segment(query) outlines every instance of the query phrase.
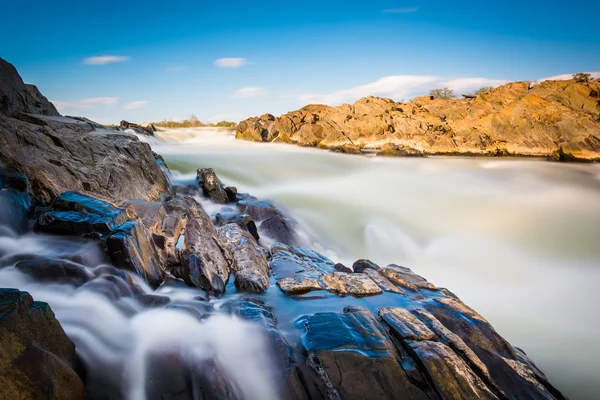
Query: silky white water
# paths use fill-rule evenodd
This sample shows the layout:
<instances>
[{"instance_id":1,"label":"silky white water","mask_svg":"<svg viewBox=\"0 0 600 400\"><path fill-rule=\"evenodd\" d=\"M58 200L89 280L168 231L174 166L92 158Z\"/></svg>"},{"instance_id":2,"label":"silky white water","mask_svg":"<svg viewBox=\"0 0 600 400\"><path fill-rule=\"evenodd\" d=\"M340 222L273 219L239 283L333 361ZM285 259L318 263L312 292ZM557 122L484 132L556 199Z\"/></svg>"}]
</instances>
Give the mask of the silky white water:
<instances>
[{"instance_id":1,"label":"silky white water","mask_svg":"<svg viewBox=\"0 0 600 400\"><path fill-rule=\"evenodd\" d=\"M335 260L349 264L359 258L368 258L380 264L395 263L409 267L438 286L447 287L489 320L498 331L514 345L522 348L566 395L575 399L592 398L600 389L597 373L600 367L598 338L600 334L600 204L600 165L553 163L532 159L464 158L395 159L335 154L320 150L284 145L236 141L231 132L206 129L178 129L158 132L160 139L148 138L155 152L162 154L178 181L194 180L196 168L213 167L224 183L264 199L271 199L288 211L310 234L310 244Z\"/></svg>"}]
</instances>

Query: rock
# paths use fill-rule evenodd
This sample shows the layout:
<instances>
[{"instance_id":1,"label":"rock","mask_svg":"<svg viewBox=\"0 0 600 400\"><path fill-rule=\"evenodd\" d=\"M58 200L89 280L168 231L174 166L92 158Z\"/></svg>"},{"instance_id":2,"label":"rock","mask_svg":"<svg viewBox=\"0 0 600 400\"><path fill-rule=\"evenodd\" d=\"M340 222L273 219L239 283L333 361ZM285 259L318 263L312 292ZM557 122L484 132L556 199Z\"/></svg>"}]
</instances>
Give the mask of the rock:
<instances>
[{"instance_id":1,"label":"rock","mask_svg":"<svg viewBox=\"0 0 600 400\"><path fill-rule=\"evenodd\" d=\"M356 296L366 296L379 294L383 293L381 289L374 281L370 279L368 275L360 273L354 273L334 272L332 273L323 275L322 279L326 290L341 294L343 295L348 294Z\"/></svg>"},{"instance_id":2,"label":"rock","mask_svg":"<svg viewBox=\"0 0 600 400\"><path fill-rule=\"evenodd\" d=\"M315 382L321 396L328 399L363 399L367 398L380 399L428 399L429 397L418 385L414 384L400 365L393 345L371 313L361 309L347 309L342 313L320 313L300 318L296 324L302 332L302 343L307 352L307 364L311 373L310 378Z\"/></svg>"},{"instance_id":3,"label":"rock","mask_svg":"<svg viewBox=\"0 0 600 400\"><path fill-rule=\"evenodd\" d=\"M222 187L222 183L212 168L202 168L197 170L197 180L199 184L202 188L205 196L218 203L226 203L230 201L228 194Z\"/></svg>"},{"instance_id":4,"label":"rock","mask_svg":"<svg viewBox=\"0 0 600 400\"><path fill-rule=\"evenodd\" d=\"M70 283L78 286L83 284L89 280L92 276L85 267L76 263L70 261L50 258L40 258L31 260L21 261L16 264L15 268L21 272L26 274L38 281L44 281L62 283Z\"/></svg>"},{"instance_id":5,"label":"rock","mask_svg":"<svg viewBox=\"0 0 600 400\"><path fill-rule=\"evenodd\" d=\"M238 191L236 187L228 186L226 187L223 188L223 189L227 195L230 202L234 202L237 201L237 197Z\"/></svg>"},{"instance_id":6,"label":"rock","mask_svg":"<svg viewBox=\"0 0 600 400\"><path fill-rule=\"evenodd\" d=\"M135 200L126 200L119 205L122 209L126 209L129 207L133 207L135 213L141 220L145 227L149 229L152 233L161 235L164 233L163 228L167 214L162 202L152 202L134 199ZM173 233L169 232L168 236L172 237L176 235Z\"/></svg>"},{"instance_id":7,"label":"rock","mask_svg":"<svg viewBox=\"0 0 600 400\"><path fill-rule=\"evenodd\" d=\"M396 335L403 340L421 341L430 340L437 340L437 335L433 332L414 315L409 311L403 308L380 308L378 311L380 316Z\"/></svg>"},{"instance_id":8,"label":"rock","mask_svg":"<svg viewBox=\"0 0 600 400\"><path fill-rule=\"evenodd\" d=\"M27 178L20 170L13 168L8 169L0 169L0 226L8 227L18 233L24 233L28 228L28 219L31 206L31 200L28 193L30 186Z\"/></svg>"},{"instance_id":9,"label":"rock","mask_svg":"<svg viewBox=\"0 0 600 400\"><path fill-rule=\"evenodd\" d=\"M36 222L34 229L37 231L56 234L73 235L82 235L94 233L98 233L103 235L109 233L127 221L128 216L125 210L118 208L107 202L89 196L74 192L65 192L58 196L52 203L49 210L40 214Z\"/></svg>"},{"instance_id":10,"label":"rock","mask_svg":"<svg viewBox=\"0 0 600 400\"><path fill-rule=\"evenodd\" d=\"M256 221L260 221L275 216L282 216L281 212L272 204L266 201L262 201L249 199L247 200L242 200L237 203L239 207L241 212L249 215Z\"/></svg>"},{"instance_id":11,"label":"rock","mask_svg":"<svg viewBox=\"0 0 600 400\"><path fill-rule=\"evenodd\" d=\"M383 291L395 293L405 295L404 291L395 285L389 280L380 274L380 272L375 270L371 268L365 268L364 273L370 277Z\"/></svg>"},{"instance_id":12,"label":"rock","mask_svg":"<svg viewBox=\"0 0 600 400\"><path fill-rule=\"evenodd\" d=\"M289 219L279 215L275 215L261 222L260 229L268 236L278 242L291 246L296 245L296 236L293 227L292 227L294 223Z\"/></svg>"},{"instance_id":13,"label":"rock","mask_svg":"<svg viewBox=\"0 0 600 400\"><path fill-rule=\"evenodd\" d=\"M315 290L319 290L324 289L324 285L319 282L319 280L312 278L296 278L288 277L279 279L276 283L282 292L287 295L294 295L303 294Z\"/></svg>"},{"instance_id":14,"label":"rock","mask_svg":"<svg viewBox=\"0 0 600 400\"><path fill-rule=\"evenodd\" d=\"M145 129L149 129L153 132L156 132L157 130L155 126L152 123L148 122L142 122L139 126Z\"/></svg>"},{"instance_id":15,"label":"rock","mask_svg":"<svg viewBox=\"0 0 600 400\"><path fill-rule=\"evenodd\" d=\"M271 248L271 257L269 264L274 275L277 279L289 277L294 278L300 281L305 278L308 278L320 280L323 275L335 272L334 263L323 255L303 247L292 247L279 243L275 243Z\"/></svg>"},{"instance_id":16,"label":"rock","mask_svg":"<svg viewBox=\"0 0 600 400\"><path fill-rule=\"evenodd\" d=\"M245 231L236 224L229 224L217 229L218 237L222 246L229 251L233 259L233 266L235 277L235 283L236 287L239 291L258 292L264 292L268 289L270 272L268 263L262 250L256 243L251 235Z\"/></svg>"},{"instance_id":17,"label":"rock","mask_svg":"<svg viewBox=\"0 0 600 400\"><path fill-rule=\"evenodd\" d=\"M561 81L546 81L530 86L530 82L515 82L497 87L468 100L450 100L432 99L428 96L416 98L406 103L375 97L365 97L351 105L345 104L340 106L310 105L273 119L265 119L253 117L239 123L235 138L265 142L278 141L356 154L361 150L381 150L380 155L409 156L437 155L522 156L535 156L567 161L600 161L600 128L598 96L600 92L600 82L596 80L585 83L572 80Z\"/></svg>"},{"instance_id":18,"label":"rock","mask_svg":"<svg viewBox=\"0 0 600 400\"><path fill-rule=\"evenodd\" d=\"M252 219L248 214L240 214L236 212L229 213L217 213L215 216L217 226L223 226L232 223L236 224L249 233L250 233L257 242L260 238L255 222Z\"/></svg>"},{"instance_id":19,"label":"rock","mask_svg":"<svg viewBox=\"0 0 600 400\"><path fill-rule=\"evenodd\" d=\"M346 266L340 263L336 263L333 268L337 271L347 273L353 273L354 271L350 268L346 267Z\"/></svg>"},{"instance_id":20,"label":"rock","mask_svg":"<svg viewBox=\"0 0 600 400\"><path fill-rule=\"evenodd\" d=\"M419 291L419 289L423 289L436 290L435 286L419 275L413 273L410 269L392 264L379 270L380 273L396 285L415 291Z\"/></svg>"},{"instance_id":21,"label":"rock","mask_svg":"<svg viewBox=\"0 0 600 400\"><path fill-rule=\"evenodd\" d=\"M59 114L53 104L46 99L39 91L36 86L24 84L20 76L14 66L0 58L0 113L13 117L18 116L22 113L40 114L52 116L58 116Z\"/></svg>"},{"instance_id":22,"label":"rock","mask_svg":"<svg viewBox=\"0 0 600 400\"><path fill-rule=\"evenodd\" d=\"M164 272L161 266L159 256L154 246L150 232L142 223L131 221L122 225L111 233L106 239L106 247L112 263L118 267L136 272L140 276L152 287L158 287L164 278Z\"/></svg>"},{"instance_id":23,"label":"rock","mask_svg":"<svg viewBox=\"0 0 600 400\"><path fill-rule=\"evenodd\" d=\"M28 293L13 289L0 289L0 352L2 359L0 366L0 378L2 397L8 399L86 399L84 384L74 370L76 359L75 347L66 335L47 303L34 301Z\"/></svg>"},{"instance_id":24,"label":"rock","mask_svg":"<svg viewBox=\"0 0 600 400\"><path fill-rule=\"evenodd\" d=\"M182 279L188 284L192 285L218 295L224 293L225 285L229 278L232 260L224 254L217 237L217 231L206 212L192 199L187 200L193 203L188 203L187 221L183 246L184 258L182 265L171 270L174 275Z\"/></svg>"},{"instance_id":25,"label":"rock","mask_svg":"<svg viewBox=\"0 0 600 400\"><path fill-rule=\"evenodd\" d=\"M418 150L408 146L402 145L397 145L393 143L387 143L382 145L380 150L377 154L377 156L385 156L408 157L425 157L424 153Z\"/></svg>"},{"instance_id":26,"label":"rock","mask_svg":"<svg viewBox=\"0 0 600 400\"><path fill-rule=\"evenodd\" d=\"M120 123L119 128L124 130L127 129L131 129L139 133L151 136L154 136L154 132L157 130L151 125L153 124L145 123L147 125L145 126L142 124L137 124L128 122L124 120L123 119Z\"/></svg>"},{"instance_id":27,"label":"rock","mask_svg":"<svg viewBox=\"0 0 600 400\"><path fill-rule=\"evenodd\" d=\"M359 273L365 272L365 270L369 268L375 270L379 270L380 268L378 265L366 259L360 259L355 262L354 263L352 267L353 271Z\"/></svg>"}]
</instances>

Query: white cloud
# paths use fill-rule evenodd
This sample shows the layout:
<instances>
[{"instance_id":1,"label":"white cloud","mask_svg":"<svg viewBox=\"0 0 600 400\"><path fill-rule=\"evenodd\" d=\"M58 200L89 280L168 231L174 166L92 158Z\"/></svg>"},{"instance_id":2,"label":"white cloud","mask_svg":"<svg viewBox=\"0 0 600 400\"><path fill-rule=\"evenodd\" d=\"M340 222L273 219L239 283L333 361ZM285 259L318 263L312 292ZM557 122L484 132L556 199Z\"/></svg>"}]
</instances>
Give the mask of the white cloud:
<instances>
[{"instance_id":1,"label":"white cloud","mask_svg":"<svg viewBox=\"0 0 600 400\"><path fill-rule=\"evenodd\" d=\"M403 14L413 13L418 11L418 7L407 7L405 8L395 8L385 9L381 11L384 13Z\"/></svg>"},{"instance_id":2,"label":"white cloud","mask_svg":"<svg viewBox=\"0 0 600 400\"><path fill-rule=\"evenodd\" d=\"M221 58L216 60L215 59L214 63L217 67L222 68L238 68L248 64L248 61L244 58Z\"/></svg>"},{"instance_id":3,"label":"white cloud","mask_svg":"<svg viewBox=\"0 0 600 400\"><path fill-rule=\"evenodd\" d=\"M105 55L107 56L100 56L85 58L83 61L84 64L89 65L103 65L111 63L116 63L128 61L131 57L123 56Z\"/></svg>"},{"instance_id":4,"label":"white cloud","mask_svg":"<svg viewBox=\"0 0 600 400\"><path fill-rule=\"evenodd\" d=\"M483 78L459 78L455 79L449 80L440 84L441 86L449 88L457 92L467 92L478 89L484 87L496 87L510 82L506 80L498 80Z\"/></svg>"},{"instance_id":5,"label":"white cloud","mask_svg":"<svg viewBox=\"0 0 600 400\"><path fill-rule=\"evenodd\" d=\"M268 94L267 90L265 88L261 87L248 87L240 89L233 93L232 98L249 98L263 96Z\"/></svg>"},{"instance_id":6,"label":"white cloud","mask_svg":"<svg viewBox=\"0 0 600 400\"><path fill-rule=\"evenodd\" d=\"M535 82L535 83L539 83L548 80L568 80L572 79L573 75L574 74L560 74L562 75L557 75L540 79ZM591 74L592 78L600 78L600 71L596 71L592 72L587 72Z\"/></svg>"},{"instance_id":7,"label":"white cloud","mask_svg":"<svg viewBox=\"0 0 600 400\"><path fill-rule=\"evenodd\" d=\"M309 94L301 95L300 99L303 104L316 103L335 105L353 102L365 96L370 96L389 97L398 100L415 95L429 88L435 87L436 82L439 82L440 78L435 76L423 76L402 75L398 76L389 76L381 78L374 82L344 90L327 94L317 95Z\"/></svg>"},{"instance_id":8,"label":"white cloud","mask_svg":"<svg viewBox=\"0 0 600 400\"><path fill-rule=\"evenodd\" d=\"M149 102L147 101L134 101L125 105L124 108L126 110L132 110L142 108L146 106Z\"/></svg>"},{"instance_id":9,"label":"white cloud","mask_svg":"<svg viewBox=\"0 0 600 400\"><path fill-rule=\"evenodd\" d=\"M381 78L373 82L348 89L326 94L307 94L299 96L300 102L304 105L314 103L332 105L339 105L343 103L352 103L363 97L369 96L388 97L398 101L421 95L427 94L430 89L445 87L450 88L458 92L462 91L466 92L478 89L485 86L490 86L495 87L506 83L509 81L483 78L466 78L448 79L436 76L402 75L396 76L389 76Z\"/></svg>"},{"instance_id":10,"label":"white cloud","mask_svg":"<svg viewBox=\"0 0 600 400\"><path fill-rule=\"evenodd\" d=\"M57 109L90 109L96 106L113 106L118 102L118 98L114 97L97 97L95 98L89 98L73 101L51 100L51 102L55 105Z\"/></svg>"}]
</instances>

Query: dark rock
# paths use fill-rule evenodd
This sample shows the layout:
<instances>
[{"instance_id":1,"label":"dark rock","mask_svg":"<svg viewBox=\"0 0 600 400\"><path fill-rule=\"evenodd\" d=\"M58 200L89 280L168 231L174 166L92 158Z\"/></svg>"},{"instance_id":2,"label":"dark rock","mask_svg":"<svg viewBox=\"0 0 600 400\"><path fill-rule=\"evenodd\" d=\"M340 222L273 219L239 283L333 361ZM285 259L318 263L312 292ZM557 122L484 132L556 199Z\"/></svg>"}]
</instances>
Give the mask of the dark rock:
<instances>
[{"instance_id":1,"label":"dark rock","mask_svg":"<svg viewBox=\"0 0 600 400\"><path fill-rule=\"evenodd\" d=\"M228 186L223 189L227 195L230 202L234 202L237 201L237 194L238 192L236 187Z\"/></svg>"},{"instance_id":2,"label":"dark rock","mask_svg":"<svg viewBox=\"0 0 600 400\"><path fill-rule=\"evenodd\" d=\"M154 133L156 130L152 124L147 125L149 126L143 126L142 124L138 124L127 122L129 121L122 120L120 123L119 128L124 130L127 129L131 129L139 133L151 136L154 136Z\"/></svg>"},{"instance_id":3,"label":"dark rock","mask_svg":"<svg viewBox=\"0 0 600 400\"><path fill-rule=\"evenodd\" d=\"M260 228L266 235L275 240L290 246L297 245L295 233L293 227L293 221L290 220L279 215L276 215L261 222Z\"/></svg>"},{"instance_id":4,"label":"dark rock","mask_svg":"<svg viewBox=\"0 0 600 400\"><path fill-rule=\"evenodd\" d=\"M162 235L164 222L167 216L164 206L161 202L151 202L143 200L127 200L120 204L121 208L125 209L130 206L135 210L135 212L142 222L152 233Z\"/></svg>"},{"instance_id":5,"label":"dark rock","mask_svg":"<svg viewBox=\"0 0 600 400\"><path fill-rule=\"evenodd\" d=\"M365 269L369 268L375 270L379 270L380 268L378 265L366 259L360 259L353 263L353 271L358 273L365 272Z\"/></svg>"},{"instance_id":6,"label":"dark rock","mask_svg":"<svg viewBox=\"0 0 600 400\"><path fill-rule=\"evenodd\" d=\"M228 193L222 188L221 182L212 168L202 168L197 170L197 180L200 186L202 187L204 195L208 197L214 201L218 203L226 203L230 201Z\"/></svg>"},{"instance_id":7,"label":"dark rock","mask_svg":"<svg viewBox=\"0 0 600 400\"><path fill-rule=\"evenodd\" d=\"M316 384L322 397L329 399L364 399L368 398L379 399L425 399L430 398L423 390L413 383L398 361L398 357L393 345L371 313L361 309L345 309L343 314L333 313L320 313L300 318L295 324L303 331L302 342L307 352L307 363L311 371L311 378Z\"/></svg>"},{"instance_id":8,"label":"dark rock","mask_svg":"<svg viewBox=\"0 0 600 400\"><path fill-rule=\"evenodd\" d=\"M93 233L108 234L126 221L128 217L125 210L118 208L107 202L90 196L72 192L64 192L53 201L49 211L43 212L39 215L34 228L38 231L56 234L77 235L83 235Z\"/></svg>"},{"instance_id":9,"label":"dark rock","mask_svg":"<svg viewBox=\"0 0 600 400\"><path fill-rule=\"evenodd\" d=\"M249 200L242 200L237 203L239 207L241 212L250 215L255 221L259 221L275 216L282 216L281 212L273 205L266 201L247 199Z\"/></svg>"},{"instance_id":10,"label":"dark rock","mask_svg":"<svg viewBox=\"0 0 600 400\"><path fill-rule=\"evenodd\" d=\"M91 279L92 274L83 266L70 261L50 258L40 258L38 259L17 262L15 266L16 269L26 274L39 281L44 281L62 283L70 283L79 286Z\"/></svg>"},{"instance_id":11,"label":"dark rock","mask_svg":"<svg viewBox=\"0 0 600 400\"><path fill-rule=\"evenodd\" d=\"M0 226L5 226L19 233L25 232L28 227L28 220L31 202L28 192L30 188L29 182L27 178L20 170L13 168L0 169Z\"/></svg>"},{"instance_id":12,"label":"dark rock","mask_svg":"<svg viewBox=\"0 0 600 400\"><path fill-rule=\"evenodd\" d=\"M0 366L1 397L7 399L86 399L84 384L74 370L76 363L75 347L66 335L47 303L34 301L28 293L13 289L0 289L0 351L2 362Z\"/></svg>"},{"instance_id":13,"label":"dark rock","mask_svg":"<svg viewBox=\"0 0 600 400\"><path fill-rule=\"evenodd\" d=\"M260 237L255 223L252 219L248 214L240 214L234 211L235 212L221 213L217 213L215 216L217 226L223 226L232 223L236 224L249 233L253 236L256 241L258 241Z\"/></svg>"},{"instance_id":14,"label":"dark rock","mask_svg":"<svg viewBox=\"0 0 600 400\"><path fill-rule=\"evenodd\" d=\"M154 246L150 232L142 223L130 221L122 225L108 236L105 242L108 253L113 264L120 268L134 271L139 275L152 287L157 287L162 281L164 277L164 273L161 267L158 254Z\"/></svg>"},{"instance_id":15,"label":"dark rock","mask_svg":"<svg viewBox=\"0 0 600 400\"><path fill-rule=\"evenodd\" d=\"M14 66L0 58L0 113L13 117L23 113L40 114L54 116L58 116L59 114L54 105L45 98L34 85L25 85Z\"/></svg>"},{"instance_id":16,"label":"dark rock","mask_svg":"<svg viewBox=\"0 0 600 400\"><path fill-rule=\"evenodd\" d=\"M149 294L145 294L137 297L141 304L147 307L162 307L168 305L170 302L170 298L166 296L155 295Z\"/></svg>"},{"instance_id":17,"label":"dark rock","mask_svg":"<svg viewBox=\"0 0 600 400\"><path fill-rule=\"evenodd\" d=\"M353 270L340 263L336 263L334 266L335 270L339 272L351 273L355 272Z\"/></svg>"},{"instance_id":18,"label":"dark rock","mask_svg":"<svg viewBox=\"0 0 600 400\"><path fill-rule=\"evenodd\" d=\"M257 244L252 236L241 228L236 224L229 224L218 228L218 237L221 243L221 246L229 251L232 257L236 288L241 291L258 292L264 292L268 289L270 272L268 263L262 250Z\"/></svg>"}]
</instances>

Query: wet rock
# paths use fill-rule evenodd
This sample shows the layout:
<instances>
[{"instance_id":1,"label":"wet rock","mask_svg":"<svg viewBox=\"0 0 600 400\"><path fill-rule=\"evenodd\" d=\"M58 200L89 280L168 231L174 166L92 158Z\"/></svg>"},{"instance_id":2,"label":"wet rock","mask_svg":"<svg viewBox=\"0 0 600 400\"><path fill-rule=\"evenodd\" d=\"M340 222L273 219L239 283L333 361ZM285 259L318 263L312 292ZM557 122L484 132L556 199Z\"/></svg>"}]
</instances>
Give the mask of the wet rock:
<instances>
[{"instance_id":1,"label":"wet rock","mask_svg":"<svg viewBox=\"0 0 600 400\"><path fill-rule=\"evenodd\" d=\"M228 186L226 187L223 188L223 189L227 195L230 202L234 202L237 201L237 197L238 191L236 187Z\"/></svg>"},{"instance_id":2,"label":"wet rock","mask_svg":"<svg viewBox=\"0 0 600 400\"><path fill-rule=\"evenodd\" d=\"M287 295L294 295L306 293L315 290L319 290L324 289L324 285L319 282L319 280L311 278L298 278L288 277L279 279L276 283L282 292Z\"/></svg>"},{"instance_id":3,"label":"wet rock","mask_svg":"<svg viewBox=\"0 0 600 400\"><path fill-rule=\"evenodd\" d=\"M46 282L69 283L78 286L88 281L92 275L84 266L70 261L50 258L39 258L31 260L21 261L16 264L15 268L21 272L26 274L38 281Z\"/></svg>"},{"instance_id":4,"label":"wet rock","mask_svg":"<svg viewBox=\"0 0 600 400\"><path fill-rule=\"evenodd\" d=\"M163 233L163 226L167 216L165 208L161 202L151 202L143 200L126 200L120 204L120 208L126 209L129 207L133 207L135 213L141 220L145 227L155 234L162 235Z\"/></svg>"},{"instance_id":5,"label":"wet rock","mask_svg":"<svg viewBox=\"0 0 600 400\"><path fill-rule=\"evenodd\" d=\"M0 226L9 227L19 233L25 232L28 227L28 218L31 205L31 201L28 192L30 188L29 182L26 176L20 170L13 168L8 169L0 169L0 211Z\"/></svg>"},{"instance_id":6,"label":"wet rock","mask_svg":"<svg viewBox=\"0 0 600 400\"><path fill-rule=\"evenodd\" d=\"M232 223L236 224L249 233L253 236L257 242L260 238L255 222L252 219L248 214L240 214L234 211L235 212L223 213L217 213L215 216L217 226L223 226Z\"/></svg>"},{"instance_id":7,"label":"wet rock","mask_svg":"<svg viewBox=\"0 0 600 400\"><path fill-rule=\"evenodd\" d=\"M389 280L382 275L377 271L371 268L365 268L364 273L370 277L383 291L395 293L405 295L404 291L395 285Z\"/></svg>"},{"instance_id":8,"label":"wet rock","mask_svg":"<svg viewBox=\"0 0 600 400\"><path fill-rule=\"evenodd\" d=\"M335 272L323 275L322 279L326 290L341 294L343 295L348 294L356 296L365 296L381 294L382 290L374 281L370 279L368 275L360 273L354 273Z\"/></svg>"},{"instance_id":9,"label":"wet rock","mask_svg":"<svg viewBox=\"0 0 600 400\"><path fill-rule=\"evenodd\" d=\"M107 202L90 196L74 192L65 192L58 196L52 203L49 210L40 214L36 222L34 229L38 231L56 234L71 235L83 235L95 233L104 234L108 234L126 221L128 216L125 210L118 208Z\"/></svg>"},{"instance_id":10,"label":"wet rock","mask_svg":"<svg viewBox=\"0 0 600 400\"><path fill-rule=\"evenodd\" d=\"M294 222L288 218L284 218L279 215L275 215L261 222L260 229L268 236L278 242L291 246L297 245L296 236L293 228Z\"/></svg>"},{"instance_id":11,"label":"wet rock","mask_svg":"<svg viewBox=\"0 0 600 400\"><path fill-rule=\"evenodd\" d=\"M259 221L264 220L271 217L278 216L282 215L280 211L272 204L266 201L247 199L249 200L242 200L237 203L239 207L241 212L250 215L255 221Z\"/></svg>"},{"instance_id":12,"label":"wet rock","mask_svg":"<svg viewBox=\"0 0 600 400\"><path fill-rule=\"evenodd\" d=\"M154 246L150 232L141 222L135 222L131 221L122 225L107 237L105 242L108 254L112 262L115 266L135 272L145 280L151 287L158 287L164 278L164 272L161 267L159 256Z\"/></svg>"},{"instance_id":13,"label":"wet rock","mask_svg":"<svg viewBox=\"0 0 600 400\"><path fill-rule=\"evenodd\" d=\"M302 330L302 343L307 352L307 363L311 373L311 378L316 384L321 396L328 399L363 399L367 398L386 399L425 399L429 398L423 390L412 383L398 361L396 352L393 345L370 312L360 309L347 309L342 313L320 313L300 318L295 324Z\"/></svg>"},{"instance_id":14,"label":"wet rock","mask_svg":"<svg viewBox=\"0 0 600 400\"><path fill-rule=\"evenodd\" d=\"M202 168L197 170L197 180L199 184L202 188L205 196L218 203L226 203L230 201L228 194L222 187L222 183L212 168Z\"/></svg>"},{"instance_id":15,"label":"wet rock","mask_svg":"<svg viewBox=\"0 0 600 400\"><path fill-rule=\"evenodd\" d=\"M174 276L184 279L187 283L218 295L223 293L230 274L232 261L227 253L227 259L219 242L216 229L207 214L201 207L194 205L188 213L188 218L186 226L183 246L184 254L184 261L182 267L173 269Z\"/></svg>"},{"instance_id":16,"label":"wet rock","mask_svg":"<svg viewBox=\"0 0 600 400\"><path fill-rule=\"evenodd\" d=\"M437 340L436 334L430 330L427 326L408 310L403 308L380 308L378 311L380 316L387 325L391 328L395 335L403 340L417 340L421 341L426 340Z\"/></svg>"},{"instance_id":17,"label":"wet rock","mask_svg":"<svg viewBox=\"0 0 600 400\"><path fill-rule=\"evenodd\" d=\"M339 272L349 273L353 273L353 270L350 268L340 263L337 263L334 265L334 269Z\"/></svg>"},{"instance_id":18,"label":"wet rock","mask_svg":"<svg viewBox=\"0 0 600 400\"><path fill-rule=\"evenodd\" d=\"M146 307L152 307L150 308L159 307L164 307L170 303L170 298L166 296L148 294L144 294L138 297L139 302Z\"/></svg>"},{"instance_id":19,"label":"wet rock","mask_svg":"<svg viewBox=\"0 0 600 400\"><path fill-rule=\"evenodd\" d=\"M356 272L360 273L365 272L365 270L369 268L375 270L379 270L380 268L378 265L366 259L360 259L355 262L354 263L352 268L354 272Z\"/></svg>"},{"instance_id":20,"label":"wet rock","mask_svg":"<svg viewBox=\"0 0 600 400\"><path fill-rule=\"evenodd\" d=\"M436 288L433 284L429 283L426 279L416 274L408 268L403 267L392 264L380 269L379 272L393 283L404 288L415 291L419 291L419 289L424 289L435 290Z\"/></svg>"},{"instance_id":21,"label":"wet rock","mask_svg":"<svg viewBox=\"0 0 600 400\"><path fill-rule=\"evenodd\" d=\"M138 124L127 122L129 121L122 120L120 123L119 128L124 130L127 129L131 129L133 130L137 133L146 134L144 135L154 136L155 129L156 128L152 129L153 128L152 124L146 123L145 122L145 126L142 124Z\"/></svg>"},{"instance_id":22,"label":"wet rock","mask_svg":"<svg viewBox=\"0 0 600 400\"><path fill-rule=\"evenodd\" d=\"M236 288L241 291L258 292L263 292L268 289L270 272L268 263L262 250L256 243L251 235L236 224L229 224L218 228L217 232L221 245L229 251L232 257Z\"/></svg>"},{"instance_id":23,"label":"wet rock","mask_svg":"<svg viewBox=\"0 0 600 400\"><path fill-rule=\"evenodd\" d=\"M47 303L34 301L28 293L13 289L0 289L0 352L2 359L0 366L0 376L2 399L86 399L84 384L74 370L76 359L75 347L66 335Z\"/></svg>"},{"instance_id":24,"label":"wet rock","mask_svg":"<svg viewBox=\"0 0 600 400\"><path fill-rule=\"evenodd\" d=\"M409 343L410 347L431 378L431 381L442 398L451 399L466 399L470 398L485 399L499 399L496 395L490 391L480 378L468 367L468 365L447 346L439 342L427 341L415 341Z\"/></svg>"},{"instance_id":25,"label":"wet rock","mask_svg":"<svg viewBox=\"0 0 600 400\"><path fill-rule=\"evenodd\" d=\"M274 243L271 248L271 257L269 264L275 277L279 279L281 278L290 277L298 279L310 278L319 280L323 275L335 272L334 263L326 257L316 252L304 247L296 246L289 246L279 243Z\"/></svg>"}]
</instances>

